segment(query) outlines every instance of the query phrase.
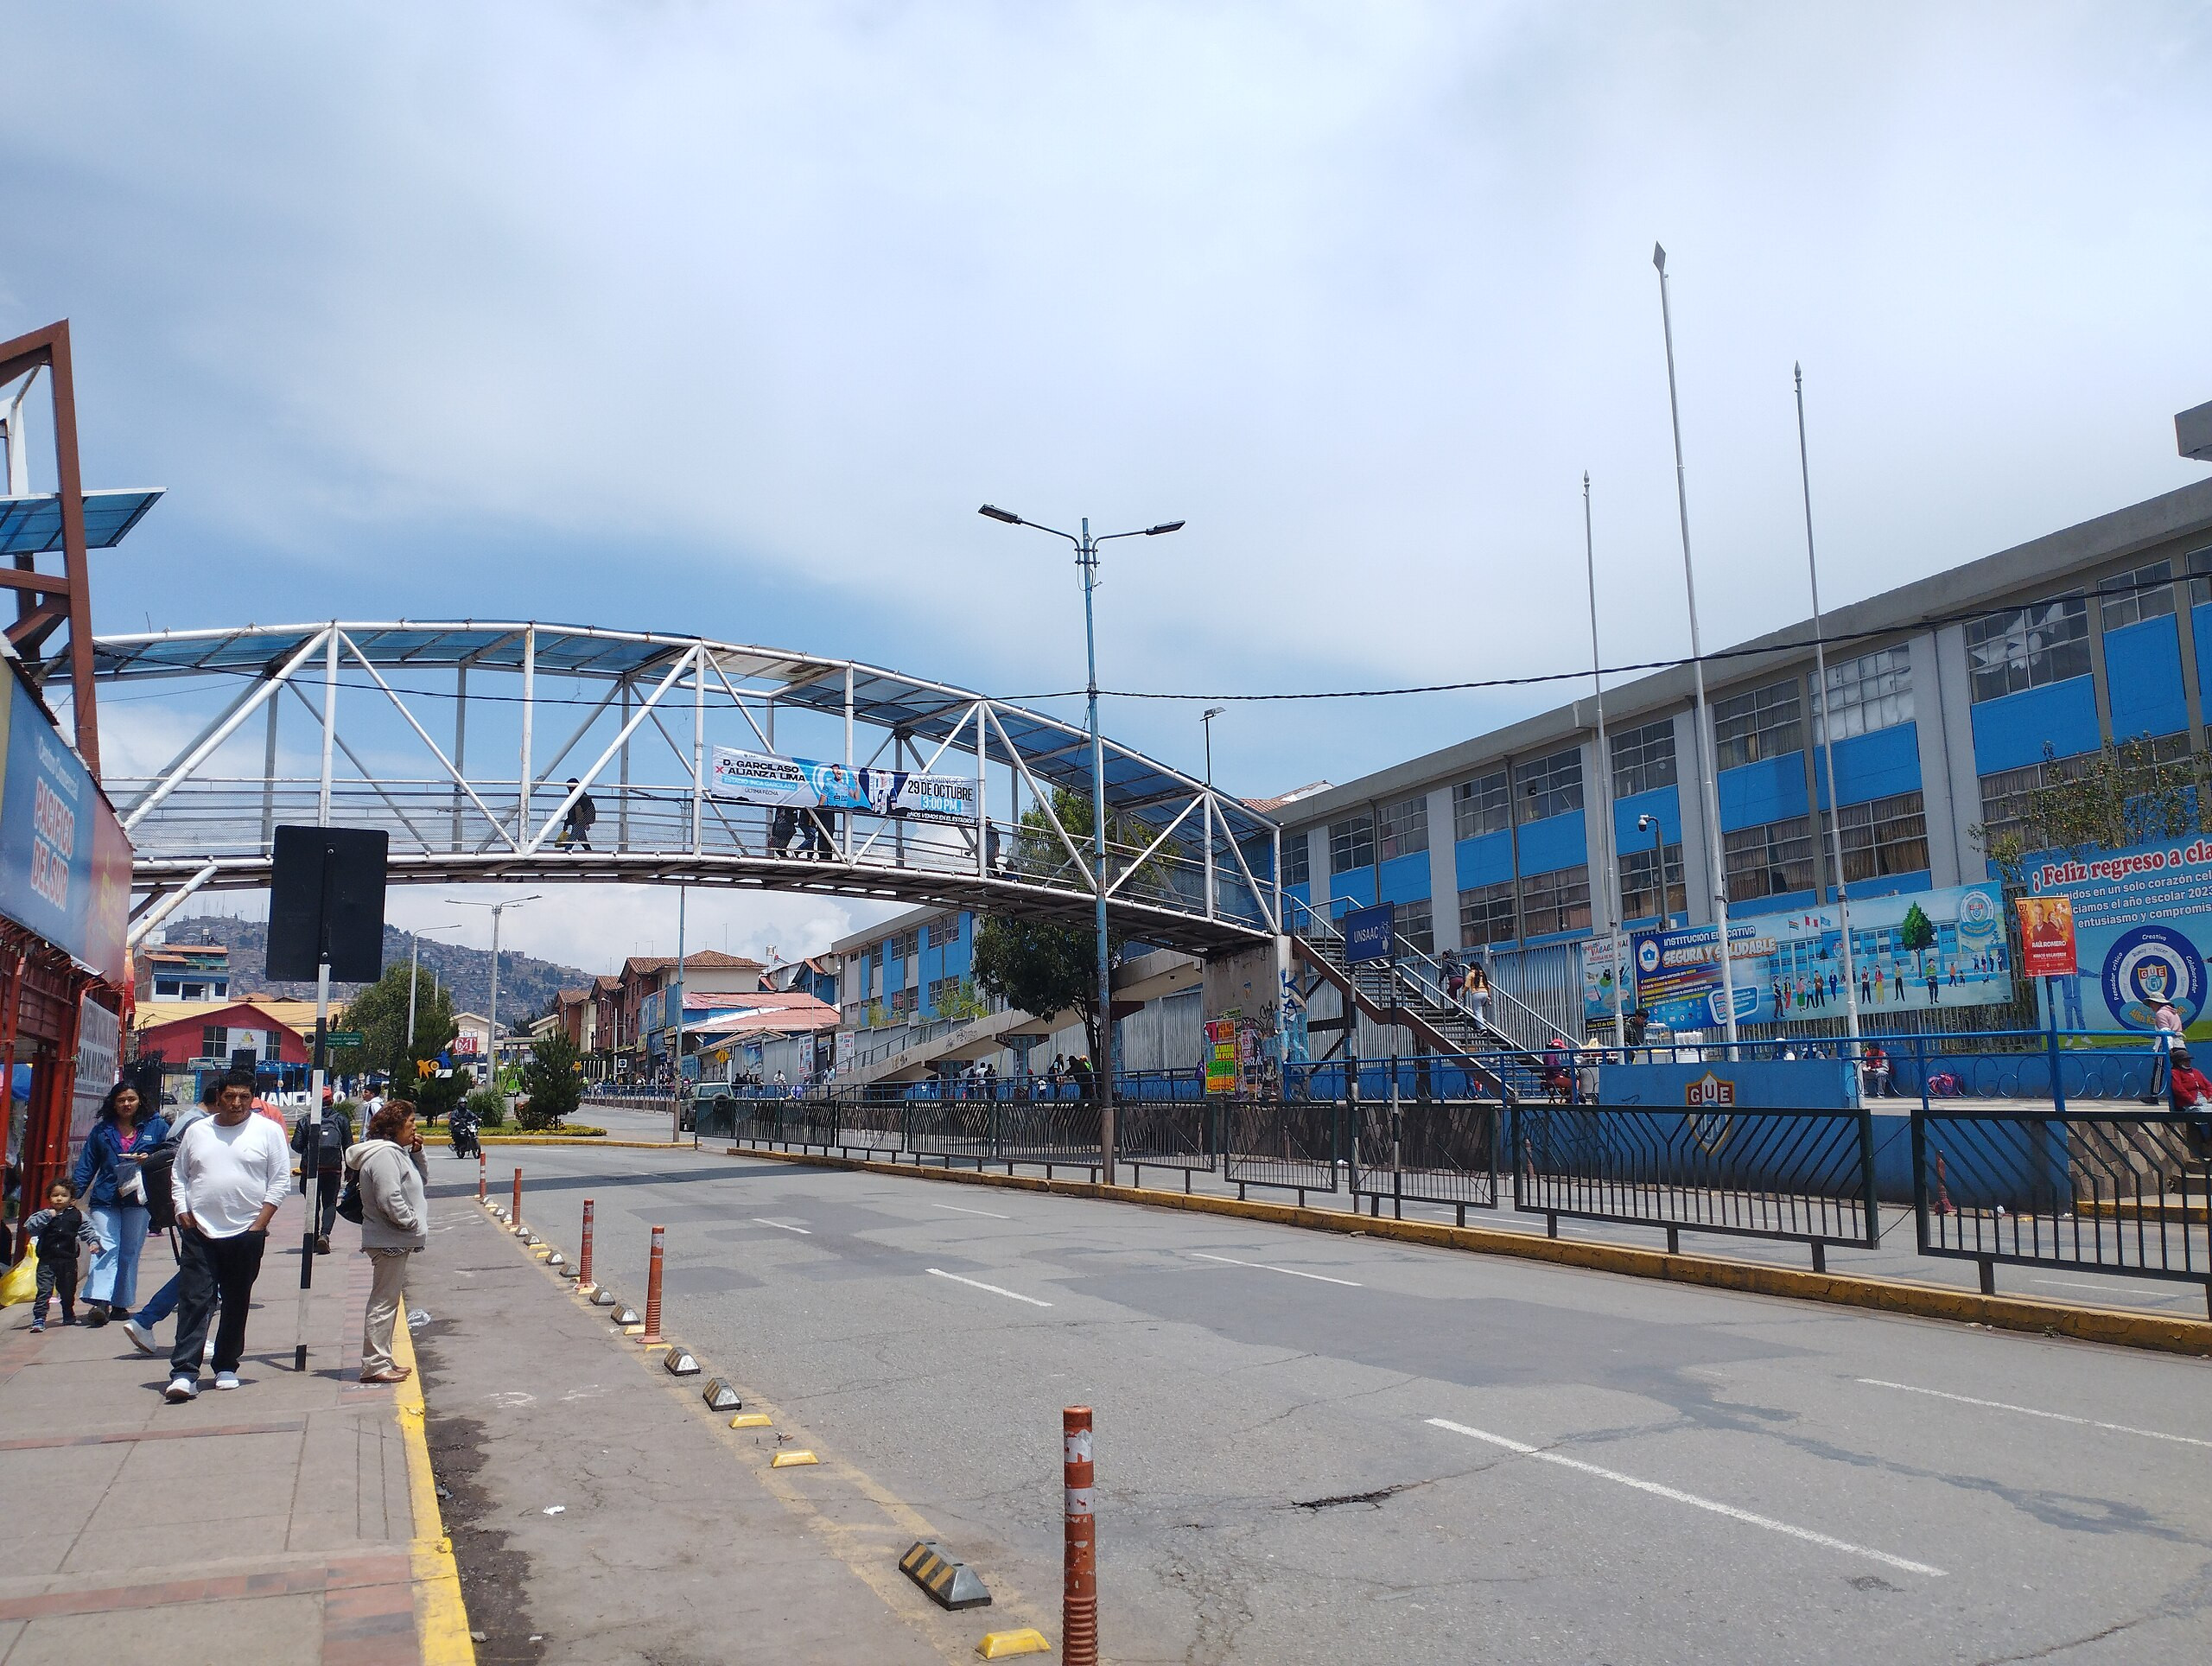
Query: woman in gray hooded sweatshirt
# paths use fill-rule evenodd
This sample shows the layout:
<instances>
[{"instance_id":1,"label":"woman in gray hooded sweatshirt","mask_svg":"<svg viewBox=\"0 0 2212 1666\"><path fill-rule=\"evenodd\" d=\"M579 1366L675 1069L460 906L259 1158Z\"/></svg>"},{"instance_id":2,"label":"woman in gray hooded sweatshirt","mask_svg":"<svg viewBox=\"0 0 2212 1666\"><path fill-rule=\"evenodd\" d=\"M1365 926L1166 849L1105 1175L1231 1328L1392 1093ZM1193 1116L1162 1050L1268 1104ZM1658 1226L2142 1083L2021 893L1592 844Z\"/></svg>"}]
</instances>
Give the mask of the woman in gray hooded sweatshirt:
<instances>
[{"instance_id":1,"label":"woman in gray hooded sweatshirt","mask_svg":"<svg viewBox=\"0 0 2212 1666\"><path fill-rule=\"evenodd\" d=\"M362 1204L362 1244L372 1264L372 1287L365 1313L361 1382L392 1384L404 1380L410 1370L394 1362L391 1351L397 1319L404 1306L407 1257L427 1246L424 1161L411 1103L389 1101L370 1118L365 1139L346 1151L345 1166L355 1176Z\"/></svg>"}]
</instances>

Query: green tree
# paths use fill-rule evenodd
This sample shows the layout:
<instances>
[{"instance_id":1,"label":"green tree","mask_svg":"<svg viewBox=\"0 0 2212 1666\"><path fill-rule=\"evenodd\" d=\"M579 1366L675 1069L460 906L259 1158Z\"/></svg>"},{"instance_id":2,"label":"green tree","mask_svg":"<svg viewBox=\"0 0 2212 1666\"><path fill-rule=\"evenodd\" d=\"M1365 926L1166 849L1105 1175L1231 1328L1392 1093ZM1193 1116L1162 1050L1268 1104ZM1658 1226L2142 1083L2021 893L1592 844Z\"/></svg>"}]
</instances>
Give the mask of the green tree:
<instances>
[{"instance_id":1,"label":"green tree","mask_svg":"<svg viewBox=\"0 0 2212 1666\"><path fill-rule=\"evenodd\" d=\"M1043 1020L1072 1008L1080 1014L1093 1067L1103 1067L1097 1008L1096 927L993 914L982 917L976 925L972 967L975 982L984 991ZM1093 822L1089 796L1055 788L1051 804L1066 843L1041 807L1026 812L1014 832L1005 871L1016 877L1080 883L1081 869L1069 854L1070 842L1087 857ZM1139 823L1109 816L1109 858L1118 851L1123 862L1149 845L1154 836ZM1164 847L1125 883L1138 887L1160 885L1171 874L1173 852ZM1109 932L1109 956L1118 955L1122 939Z\"/></svg>"},{"instance_id":2,"label":"green tree","mask_svg":"<svg viewBox=\"0 0 2212 1666\"><path fill-rule=\"evenodd\" d=\"M2096 753L2061 760L2047 744L2037 783L1993 804L2002 817L1997 829L1980 823L1969 829L2012 889L2024 887L2026 859L2044 850L2077 855L2093 849L2112 850L2212 830L2212 783L2204 760L2192 755L2162 760L2147 737L2107 743Z\"/></svg>"},{"instance_id":3,"label":"green tree","mask_svg":"<svg viewBox=\"0 0 2212 1666\"><path fill-rule=\"evenodd\" d=\"M1916 964L1922 972L1925 973L1924 951L1936 944L1936 932L1933 924L1917 902L1910 905L1899 927L1899 941L1902 946L1915 952Z\"/></svg>"},{"instance_id":4,"label":"green tree","mask_svg":"<svg viewBox=\"0 0 2212 1666\"><path fill-rule=\"evenodd\" d=\"M416 1028L411 1046L407 1033L409 964L403 963L388 967L379 980L356 997L344 1010L344 1027L363 1033L362 1046L333 1050L332 1068L342 1073L385 1069L404 1092L417 1082L416 1061L435 1056L457 1033L450 992L438 986L432 972L416 968Z\"/></svg>"},{"instance_id":5,"label":"green tree","mask_svg":"<svg viewBox=\"0 0 2212 1666\"><path fill-rule=\"evenodd\" d=\"M521 1083L527 1102L518 1107L518 1122L527 1132L557 1127L580 1106L582 1084L578 1052L564 1031L556 1029L534 1041L531 1060L523 1068Z\"/></svg>"}]
</instances>

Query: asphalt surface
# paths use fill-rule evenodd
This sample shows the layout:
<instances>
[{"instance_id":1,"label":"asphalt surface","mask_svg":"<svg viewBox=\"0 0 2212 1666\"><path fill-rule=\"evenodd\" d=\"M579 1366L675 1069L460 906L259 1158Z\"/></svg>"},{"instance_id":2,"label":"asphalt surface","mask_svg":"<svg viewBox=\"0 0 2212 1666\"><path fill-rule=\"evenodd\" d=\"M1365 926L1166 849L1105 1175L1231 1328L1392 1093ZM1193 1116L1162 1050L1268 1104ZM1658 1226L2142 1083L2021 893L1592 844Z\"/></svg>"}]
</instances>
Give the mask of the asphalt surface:
<instances>
[{"instance_id":1,"label":"asphalt surface","mask_svg":"<svg viewBox=\"0 0 2212 1666\"><path fill-rule=\"evenodd\" d=\"M1059 1408L1095 1407L1103 1650L1111 1661L1665 1662L2201 1662L2212 1631L2212 1363L1164 1211L716 1155L570 1148L494 1152L494 1180L525 1169L527 1218L571 1246L583 1198L595 1199L600 1275L625 1295L642 1295L650 1224L668 1228L667 1331L780 1408L787 1425L923 1517L957 1554L1046 1606L1059 1583Z\"/></svg>"}]
</instances>

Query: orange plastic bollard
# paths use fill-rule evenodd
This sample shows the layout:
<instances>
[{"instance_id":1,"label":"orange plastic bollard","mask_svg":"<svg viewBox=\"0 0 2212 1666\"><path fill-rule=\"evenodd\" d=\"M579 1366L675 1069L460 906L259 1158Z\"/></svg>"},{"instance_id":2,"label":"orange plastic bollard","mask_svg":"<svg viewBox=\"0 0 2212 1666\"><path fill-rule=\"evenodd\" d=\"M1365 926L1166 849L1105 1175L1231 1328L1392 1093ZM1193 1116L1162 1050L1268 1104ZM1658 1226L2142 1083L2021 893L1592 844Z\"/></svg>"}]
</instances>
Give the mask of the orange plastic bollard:
<instances>
[{"instance_id":1,"label":"orange plastic bollard","mask_svg":"<svg viewBox=\"0 0 2212 1666\"><path fill-rule=\"evenodd\" d=\"M588 1199L583 1201L581 1244L578 1268L578 1281L581 1286L590 1286L593 1281L594 1229L594 1201Z\"/></svg>"},{"instance_id":2,"label":"orange plastic bollard","mask_svg":"<svg viewBox=\"0 0 2212 1666\"><path fill-rule=\"evenodd\" d=\"M1093 1506L1092 1412L1086 1407L1064 1409L1065 1548L1062 1656L1067 1666L1096 1666L1098 1659L1095 1529Z\"/></svg>"},{"instance_id":3,"label":"orange plastic bollard","mask_svg":"<svg viewBox=\"0 0 2212 1666\"><path fill-rule=\"evenodd\" d=\"M512 1207L510 1225L518 1229L523 1224L522 1198L523 1182L523 1170L518 1167L513 1171L512 1192Z\"/></svg>"},{"instance_id":4,"label":"orange plastic bollard","mask_svg":"<svg viewBox=\"0 0 2212 1666\"><path fill-rule=\"evenodd\" d=\"M640 1341L649 1346L664 1341L660 1332L664 1227L655 1224L652 1229L645 1328Z\"/></svg>"},{"instance_id":5,"label":"orange plastic bollard","mask_svg":"<svg viewBox=\"0 0 2212 1666\"><path fill-rule=\"evenodd\" d=\"M487 1197L487 1175L486 1162L485 1155L480 1148L479 1160L480 1163L479 1188L478 1198L480 1204L486 1201Z\"/></svg>"}]
</instances>

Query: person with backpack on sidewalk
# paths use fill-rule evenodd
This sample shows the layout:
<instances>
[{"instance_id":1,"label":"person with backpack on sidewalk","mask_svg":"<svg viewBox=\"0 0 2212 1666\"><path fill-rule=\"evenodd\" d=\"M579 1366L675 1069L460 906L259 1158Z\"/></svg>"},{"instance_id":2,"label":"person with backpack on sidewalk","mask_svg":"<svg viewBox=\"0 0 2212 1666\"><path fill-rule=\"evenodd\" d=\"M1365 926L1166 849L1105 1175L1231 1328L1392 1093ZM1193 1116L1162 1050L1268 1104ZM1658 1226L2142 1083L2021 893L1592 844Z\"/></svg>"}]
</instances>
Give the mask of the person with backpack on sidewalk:
<instances>
[{"instance_id":1,"label":"person with backpack on sidewalk","mask_svg":"<svg viewBox=\"0 0 2212 1666\"><path fill-rule=\"evenodd\" d=\"M391 1351L396 1326L404 1307L408 1257L427 1246L426 1170L413 1104L394 1099L371 1118L365 1140L346 1154L345 1167L353 1179L360 1214L363 1249L371 1259L373 1281L365 1315L361 1382L367 1383L397 1383L410 1373L394 1360Z\"/></svg>"},{"instance_id":2,"label":"person with backpack on sidewalk","mask_svg":"<svg viewBox=\"0 0 2212 1666\"><path fill-rule=\"evenodd\" d=\"M266 1248L269 1224L292 1185L289 1154L280 1126L254 1114L251 1074L238 1072L226 1078L220 1109L188 1130L176 1152L173 1189L182 1256L177 1335L171 1353L172 1378L164 1394L175 1404L195 1398L206 1333L219 1303L220 1315L213 1359L218 1389L236 1389L252 1290Z\"/></svg>"},{"instance_id":3,"label":"person with backpack on sidewalk","mask_svg":"<svg viewBox=\"0 0 2212 1666\"><path fill-rule=\"evenodd\" d=\"M48 1190L48 1207L31 1215L22 1224L22 1234L35 1243L37 1256L35 1298L30 1331L44 1332L50 1300L58 1291L63 1326L75 1326L75 1300L80 1245L98 1252L103 1245L95 1227L75 1205L75 1190L68 1180L57 1178Z\"/></svg>"},{"instance_id":4,"label":"person with backpack on sidewalk","mask_svg":"<svg viewBox=\"0 0 2212 1666\"><path fill-rule=\"evenodd\" d=\"M303 1112L291 1138L291 1148L301 1155L300 1185L303 1196L313 1188L316 1214L315 1252L324 1255L331 1254L330 1236L334 1224L345 1171L343 1158L354 1141L351 1110L345 1102L326 1103L319 1123Z\"/></svg>"}]
</instances>

